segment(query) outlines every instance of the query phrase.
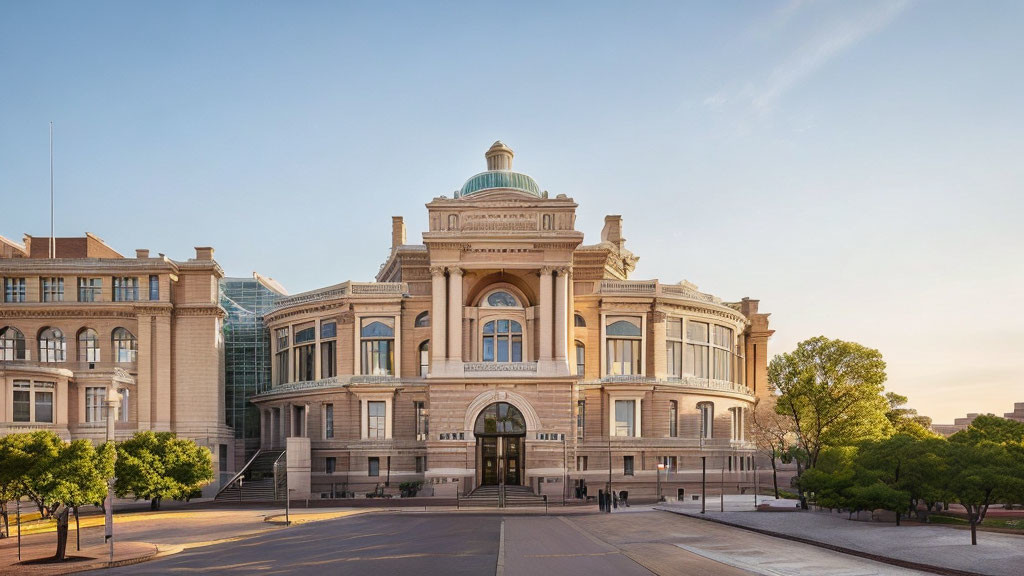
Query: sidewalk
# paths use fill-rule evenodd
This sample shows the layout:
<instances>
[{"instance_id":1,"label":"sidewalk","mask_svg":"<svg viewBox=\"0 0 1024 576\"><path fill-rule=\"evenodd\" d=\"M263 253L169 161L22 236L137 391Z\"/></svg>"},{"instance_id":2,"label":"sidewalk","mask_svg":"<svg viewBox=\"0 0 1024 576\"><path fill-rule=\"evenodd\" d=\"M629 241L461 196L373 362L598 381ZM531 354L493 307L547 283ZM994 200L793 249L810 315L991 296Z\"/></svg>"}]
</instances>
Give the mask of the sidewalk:
<instances>
[{"instance_id":1,"label":"sidewalk","mask_svg":"<svg viewBox=\"0 0 1024 576\"><path fill-rule=\"evenodd\" d=\"M977 546L971 546L969 532L949 527L916 525L898 527L893 524L851 521L842 516L807 511L779 512L751 512L752 498L746 511L734 511L739 505L730 506L729 498L725 501L726 512L719 512L719 502L708 502L706 514L701 515L699 506L674 504L662 505L658 509L697 518L749 529L779 537L813 544L903 566L920 568L948 574L982 574L992 576L1019 576L1024 568L1024 536L987 532L979 533Z\"/></svg>"},{"instance_id":2,"label":"sidewalk","mask_svg":"<svg viewBox=\"0 0 1024 576\"><path fill-rule=\"evenodd\" d=\"M76 550L74 530L70 530L66 557L80 559L57 564L18 564L16 537L0 541L0 575L44 576L77 572L102 568L110 566L108 544L83 541L81 551ZM113 566L121 566L144 561L155 557L159 550L155 544L143 542L120 542L116 543ZM22 560L30 560L52 557L56 548L56 537L53 533L22 536Z\"/></svg>"}]
</instances>

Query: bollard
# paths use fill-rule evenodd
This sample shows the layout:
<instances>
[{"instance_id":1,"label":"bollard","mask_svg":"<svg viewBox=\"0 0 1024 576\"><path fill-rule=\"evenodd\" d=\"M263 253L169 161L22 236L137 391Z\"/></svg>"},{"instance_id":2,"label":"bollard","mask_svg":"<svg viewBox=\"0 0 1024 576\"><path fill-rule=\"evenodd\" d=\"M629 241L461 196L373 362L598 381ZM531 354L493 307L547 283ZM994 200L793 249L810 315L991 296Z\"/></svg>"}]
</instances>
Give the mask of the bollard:
<instances>
[{"instance_id":1,"label":"bollard","mask_svg":"<svg viewBox=\"0 0 1024 576\"><path fill-rule=\"evenodd\" d=\"M598 499L599 511L604 511L605 507L604 492L603 490L599 490L598 495Z\"/></svg>"}]
</instances>

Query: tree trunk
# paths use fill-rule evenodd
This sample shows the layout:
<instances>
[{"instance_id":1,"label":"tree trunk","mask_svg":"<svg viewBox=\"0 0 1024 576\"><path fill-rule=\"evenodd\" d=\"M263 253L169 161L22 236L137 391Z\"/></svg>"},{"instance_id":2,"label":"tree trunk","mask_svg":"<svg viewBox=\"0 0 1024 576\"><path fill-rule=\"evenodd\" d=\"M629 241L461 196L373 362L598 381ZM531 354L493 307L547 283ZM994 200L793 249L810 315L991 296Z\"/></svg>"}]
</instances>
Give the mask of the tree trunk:
<instances>
[{"instance_id":1,"label":"tree trunk","mask_svg":"<svg viewBox=\"0 0 1024 576\"><path fill-rule=\"evenodd\" d=\"M161 502L161 498L159 497L154 497L151 501L151 510L154 511L159 511L160 509Z\"/></svg>"},{"instance_id":2,"label":"tree trunk","mask_svg":"<svg viewBox=\"0 0 1024 576\"><path fill-rule=\"evenodd\" d=\"M57 525L57 548L54 558L58 561L65 561L67 539L68 535L69 513L69 509L65 507L56 515Z\"/></svg>"},{"instance_id":3,"label":"tree trunk","mask_svg":"<svg viewBox=\"0 0 1024 576\"><path fill-rule=\"evenodd\" d=\"M10 530L9 525L9 520L8 513L6 509L6 503L2 504L4 505L0 505L0 520L2 518L3 528L0 532L0 538L7 538Z\"/></svg>"},{"instance_id":4,"label":"tree trunk","mask_svg":"<svg viewBox=\"0 0 1024 576\"><path fill-rule=\"evenodd\" d=\"M803 470L799 459L795 458L794 459L797 465L797 482L798 496L800 503L801 509L806 511L808 508L806 496L802 487L800 480L802 476Z\"/></svg>"},{"instance_id":5,"label":"tree trunk","mask_svg":"<svg viewBox=\"0 0 1024 576\"><path fill-rule=\"evenodd\" d=\"M74 508L74 514L76 522L76 551L81 551L80 544L80 530L79 513L79 509L76 505Z\"/></svg>"},{"instance_id":6,"label":"tree trunk","mask_svg":"<svg viewBox=\"0 0 1024 576\"><path fill-rule=\"evenodd\" d=\"M773 475L774 495L776 499L779 499L779 490L777 472L777 466L774 454L772 456L772 471Z\"/></svg>"},{"instance_id":7,"label":"tree trunk","mask_svg":"<svg viewBox=\"0 0 1024 576\"><path fill-rule=\"evenodd\" d=\"M973 513L969 512L971 532L972 545L977 545L977 532L976 527L977 525L975 516Z\"/></svg>"}]
</instances>

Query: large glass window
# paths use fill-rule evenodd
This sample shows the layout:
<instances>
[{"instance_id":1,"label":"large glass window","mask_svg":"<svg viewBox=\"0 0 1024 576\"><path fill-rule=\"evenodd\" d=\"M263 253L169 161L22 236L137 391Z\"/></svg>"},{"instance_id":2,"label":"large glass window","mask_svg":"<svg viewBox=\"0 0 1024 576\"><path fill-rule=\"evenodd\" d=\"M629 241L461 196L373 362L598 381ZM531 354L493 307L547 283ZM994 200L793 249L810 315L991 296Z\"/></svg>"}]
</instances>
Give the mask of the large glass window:
<instances>
[{"instance_id":1,"label":"large glass window","mask_svg":"<svg viewBox=\"0 0 1024 576\"><path fill-rule=\"evenodd\" d=\"M327 378L337 376L337 331L335 322L321 323L321 378Z\"/></svg>"},{"instance_id":2,"label":"large glass window","mask_svg":"<svg viewBox=\"0 0 1024 576\"><path fill-rule=\"evenodd\" d=\"M64 277L44 277L40 279L40 294L42 302L62 302L64 299Z\"/></svg>"},{"instance_id":3,"label":"large glass window","mask_svg":"<svg viewBox=\"0 0 1024 576\"><path fill-rule=\"evenodd\" d=\"M697 406L700 416L700 438L706 439L713 437L714 413L714 405L710 402L700 402Z\"/></svg>"},{"instance_id":4,"label":"large glass window","mask_svg":"<svg viewBox=\"0 0 1024 576\"><path fill-rule=\"evenodd\" d=\"M576 369L576 374L581 377L585 377L586 372L585 367L585 347L581 341L575 341Z\"/></svg>"},{"instance_id":5,"label":"large glass window","mask_svg":"<svg viewBox=\"0 0 1024 576\"><path fill-rule=\"evenodd\" d=\"M23 333L16 328L8 326L0 329L0 361L5 361L26 360L26 345Z\"/></svg>"},{"instance_id":6,"label":"large glass window","mask_svg":"<svg viewBox=\"0 0 1024 576\"><path fill-rule=\"evenodd\" d=\"M93 363L100 362L100 348L98 335L96 331L89 328L85 328L80 331L77 338L78 346L78 360L81 362Z\"/></svg>"},{"instance_id":7,"label":"large glass window","mask_svg":"<svg viewBox=\"0 0 1024 576\"><path fill-rule=\"evenodd\" d=\"M369 375L393 375L394 353L394 331L392 319L364 319L362 323L361 336L362 360L361 373Z\"/></svg>"},{"instance_id":8,"label":"large glass window","mask_svg":"<svg viewBox=\"0 0 1024 576\"><path fill-rule=\"evenodd\" d=\"M635 416L636 400L616 400L614 405L615 407L615 436L621 436L632 437L636 436L635 423Z\"/></svg>"},{"instance_id":9,"label":"large glass window","mask_svg":"<svg viewBox=\"0 0 1024 576\"><path fill-rule=\"evenodd\" d=\"M687 343L686 346L686 361L692 375L701 378L709 378L709 325L705 323L689 321L686 326Z\"/></svg>"},{"instance_id":10,"label":"large glass window","mask_svg":"<svg viewBox=\"0 0 1024 576\"><path fill-rule=\"evenodd\" d=\"M682 330L683 320L679 319L668 319L666 323L666 353L667 373L673 377L680 377L683 373L683 334Z\"/></svg>"},{"instance_id":11,"label":"large glass window","mask_svg":"<svg viewBox=\"0 0 1024 576\"><path fill-rule=\"evenodd\" d=\"M483 329L483 362L522 362L522 345L523 339L521 323L513 320L496 320L485 323ZM503 293L493 293L492 296Z\"/></svg>"},{"instance_id":12,"label":"large glass window","mask_svg":"<svg viewBox=\"0 0 1024 576\"><path fill-rule=\"evenodd\" d=\"M511 293L504 291L495 291L487 296L486 301L487 306L494 307L519 307L519 302Z\"/></svg>"},{"instance_id":13,"label":"large glass window","mask_svg":"<svg viewBox=\"0 0 1024 576\"><path fill-rule=\"evenodd\" d=\"M419 358L419 375L422 377L427 377L429 372L429 341L424 341L419 346L418 352Z\"/></svg>"},{"instance_id":14,"label":"large glass window","mask_svg":"<svg viewBox=\"0 0 1024 576\"><path fill-rule=\"evenodd\" d=\"M127 363L135 362L137 358L137 341L134 335L126 329L122 328L116 328L112 334L112 338L114 353L114 358L116 362Z\"/></svg>"},{"instance_id":15,"label":"large glass window","mask_svg":"<svg viewBox=\"0 0 1024 576\"><path fill-rule=\"evenodd\" d=\"M714 357L713 370L713 378L721 380L732 380L733 334L733 330L726 327L715 325L713 329L712 349Z\"/></svg>"},{"instance_id":16,"label":"large glass window","mask_svg":"<svg viewBox=\"0 0 1024 576\"><path fill-rule=\"evenodd\" d=\"M39 360L42 362L64 362L66 359L66 342L62 331L57 328L44 328L39 335Z\"/></svg>"},{"instance_id":17,"label":"large glass window","mask_svg":"<svg viewBox=\"0 0 1024 576\"><path fill-rule=\"evenodd\" d=\"M382 439L386 438L386 403L382 401L371 401L367 403L367 431L367 438Z\"/></svg>"},{"instance_id":18,"label":"large glass window","mask_svg":"<svg viewBox=\"0 0 1024 576\"><path fill-rule=\"evenodd\" d=\"M117 302L134 301L138 301L138 277L113 277L113 301Z\"/></svg>"},{"instance_id":19,"label":"large glass window","mask_svg":"<svg viewBox=\"0 0 1024 576\"><path fill-rule=\"evenodd\" d=\"M159 275L149 275L149 301L155 301L159 300L160 296L159 283Z\"/></svg>"},{"instance_id":20,"label":"large glass window","mask_svg":"<svg viewBox=\"0 0 1024 576\"><path fill-rule=\"evenodd\" d=\"M639 320L619 320L609 323L606 329L607 353L607 375L636 375L641 373L641 332Z\"/></svg>"},{"instance_id":21,"label":"large glass window","mask_svg":"<svg viewBox=\"0 0 1024 576\"><path fill-rule=\"evenodd\" d=\"M314 373L315 365L315 327L309 327L302 329L297 329L294 338L295 345L294 350L294 382L310 381L315 379Z\"/></svg>"},{"instance_id":22,"label":"large glass window","mask_svg":"<svg viewBox=\"0 0 1024 576\"><path fill-rule=\"evenodd\" d=\"M53 423L53 394L54 384L50 382L35 382L33 386L35 409L35 422L40 423Z\"/></svg>"},{"instance_id":23,"label":"large glass window","mask_svg":"<svg viewBox=\"0 0 1024 576\"><path fill-rule=\"evenodd\" d=\"M474 434L478 436L489 435L517 435L526 433L525 419L520 410L511 404L504 402L499 402L490 405L483 409L477 417L474 427Z\"/></svg>"},{"instance_id":24,"label":"large glass window","mask_svg":"<svg viewBox=\"0 0 1024 576\"><path fill-rule=\"evenodd\" d=\"M100 300L100 296L102 289L102 278L78 278L78 302L95 302Z\"/></svg>"},{"instance_id":25,"label":"large glass window","mask_svg":"<svg viewBox=\"0 0 1024 576\"><path fill-rule=\"evenodd\" d=\"M106 418L104 407L106 393L106 389L102 387L86 387L86 410L85 414L86 422L105 422Z\"/></svg>"},{"instance_id":26,"label":"large glass window","mask_svg":"<svg viewBox=\"0 0 1024 576\"><path fill-rule=\"evenodd\" d=\"M26 282L25 278L9 278L4 278L4 302L9 303L18 303L26 301Z\"/></svg>"},{"instance_id":27,"label":"large glass window","mask_svg":"<svg viewBox=\"0 0 1024 576\"><path fill-rule=\"evenodd\" d=\"M31 422L31 383L27 381L15 381L13 385L13 422Z\"/></svg>"},{"instance_id":28,"label":"large glass window","mask_svg":"<svg viewBox=\"0 0 1024 576\"><path fill-rule=\"evenodd\" d=\"M283 384L288 382L289 366L289 328L281 328L276 330L275 334L276 346L276 370L275 379L277 384Z\"/></svg>"},{"instance_id":29,"label":"large glass window","mask_svg":"<svg viewBox=\"0 0 1024 576\"><path fill-rule=\"evenodd\" d=\"M425 402L421 401L417 401L413 403L416 416L416 440L427 440L429 433L429 412Z\"/></svg>"}]
</instances>

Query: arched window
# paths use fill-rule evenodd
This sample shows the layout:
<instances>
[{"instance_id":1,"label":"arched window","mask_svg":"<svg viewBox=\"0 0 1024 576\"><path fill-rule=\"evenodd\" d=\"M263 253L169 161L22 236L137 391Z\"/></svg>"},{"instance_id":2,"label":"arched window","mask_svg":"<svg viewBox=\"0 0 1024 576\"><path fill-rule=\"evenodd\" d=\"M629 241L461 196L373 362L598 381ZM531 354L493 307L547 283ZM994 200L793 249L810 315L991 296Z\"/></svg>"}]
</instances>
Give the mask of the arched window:
<instances>
[{"instance_id":1,"label":"arched window","mask_svg":"<svg viewBox=\"0 0 1024 576\"><path fill-rule=\"evenodd\" d=\"M518 301L510 292L499 290L489 294L486 299L486 305L490 307L521 307Z\"/></svg>"},{"instance_id":2,"label":"arched window","mask_svg":"<svg viewBox=\"0 0 1024 576\"><path fill-rule=\"evenodd\" d=\"M487 406L477 417L474 428L475 436L500 435L523 435L527 433L525 419L519 409L509 403L499 402Z\"/></svg>"},{"instance_id":3,"label":"arched window","mask_svg":"<svg viewBox=\"0 0 1024 576\"><path fill-rule=\"evenodd\" d=\"M430 317L428 311L425 311L416 316L414 324L414 327L430 327Z\"/></svg>"},{"instance_id":4,"label":"arched window","mask_svg":"<svg viewBox=\"0 0 1024 576\"><path fill-rule=\"evenodd\" d=\"M5 361L26 360L26 348L24 336L22 332L16 328L8 326L0 329L0 360Z\"/></svg>"},{"instance_id":5,"label":"arched window","mask_svg":"<svg viewBox=\"0 0 1024 576\"><path fill-rule=\"evenodd\" d=\"M66 342L63 333L60 329L47 327L41 330L39 336L39 360L42 362L64 362L66 359Z\"/></svg>"},{"instance_id":6,"label":"arched window","mask_svg":"<svg viewBox=\"0 0 1024 576\"><path fill-rule=\"evenodd\" d=\"M362 374L371 375L393 375L394 371L394 336L393 319L363 319L362 323L361 332L362 365L361 370Z\"/></svg>"},{"instance_id":7,"label":"arched window","mask_svg":"<svg viewBox=\"0 0 1024 576\"><path fill-rule=\"evenodd\" d=\"M641 332L639 319L611 321L606 327L607 363L607 374L612 376L619 375L636 375L641 373L640 366Z\"/></svg>"},{"instance_id":8,"label":"arched window","mask_svg":"<svg viewBox=\"0 0 1024 576\"><path fill-rule=\"evenodd\" d=\"M483 329L483 362L522 362L522 328L520 323L513 320L496 320L485 323Z\"/></svg>"},{"instance_id":9,"label":"arched window","mask_svg":"<svg viewBox=\"0 0 1024 576\"><path fill-rule=\"evenodd\" d=\"M100 346L97 332L90 328L85 328L79 331L77 339L78 347L78 360L81 362L93 363L100 362Z\"/></svg>"},{"instance_id":10,"label":"arched window","mask_svg":"<svg viewBox=\"0 0 1024 576\"><path fill-rule=\"evenodd\" d=\"M422 342L419 346L419 366L420 368L419 373L421 377L427 377L429 370L429 340Z\"/></svg>"},{"instance_id":11,"label":"arched window","mask_svg":"<svg viewBox=\"0 0 1024 576\"><path fill-rule=\"evenodd\" d=\"M121 362L130 363L136 361L137 353L137 342L135 336L125 328L116 328L112 334L112 339L114 354L114 362Z\"/></svg>"},{"instance_id":12,"label":"arched window","mask_svg":"<svg viewBox=\"0 0 1024 576\"><path fill-rule=\"evenodd\" d=\"M586 323L583 317L579 314L575 314L574 317L574 327L586 327Z\"/></svg>"},{"instance_id":13,"label":"arched window","mask_svg":"<svg viewBox=\"0 0 1024 576\"><path fill-rule=\"evenodd\" d=\"M579 341L575 341L576 369L576 374L580 377L585 377L585 347L583 343Z\"/></svg>"},{"instance_id":14,"label":"arched window","mask_svg":"<svg viewBox=\"0 0 1024 576\"><path fill-rule=\"evenodd\" d=\"M700 415L700 438L704 439L713 438L714 411L714 404L711 402L701 402L697 404Z\"/></svg>"}]
</instances>

